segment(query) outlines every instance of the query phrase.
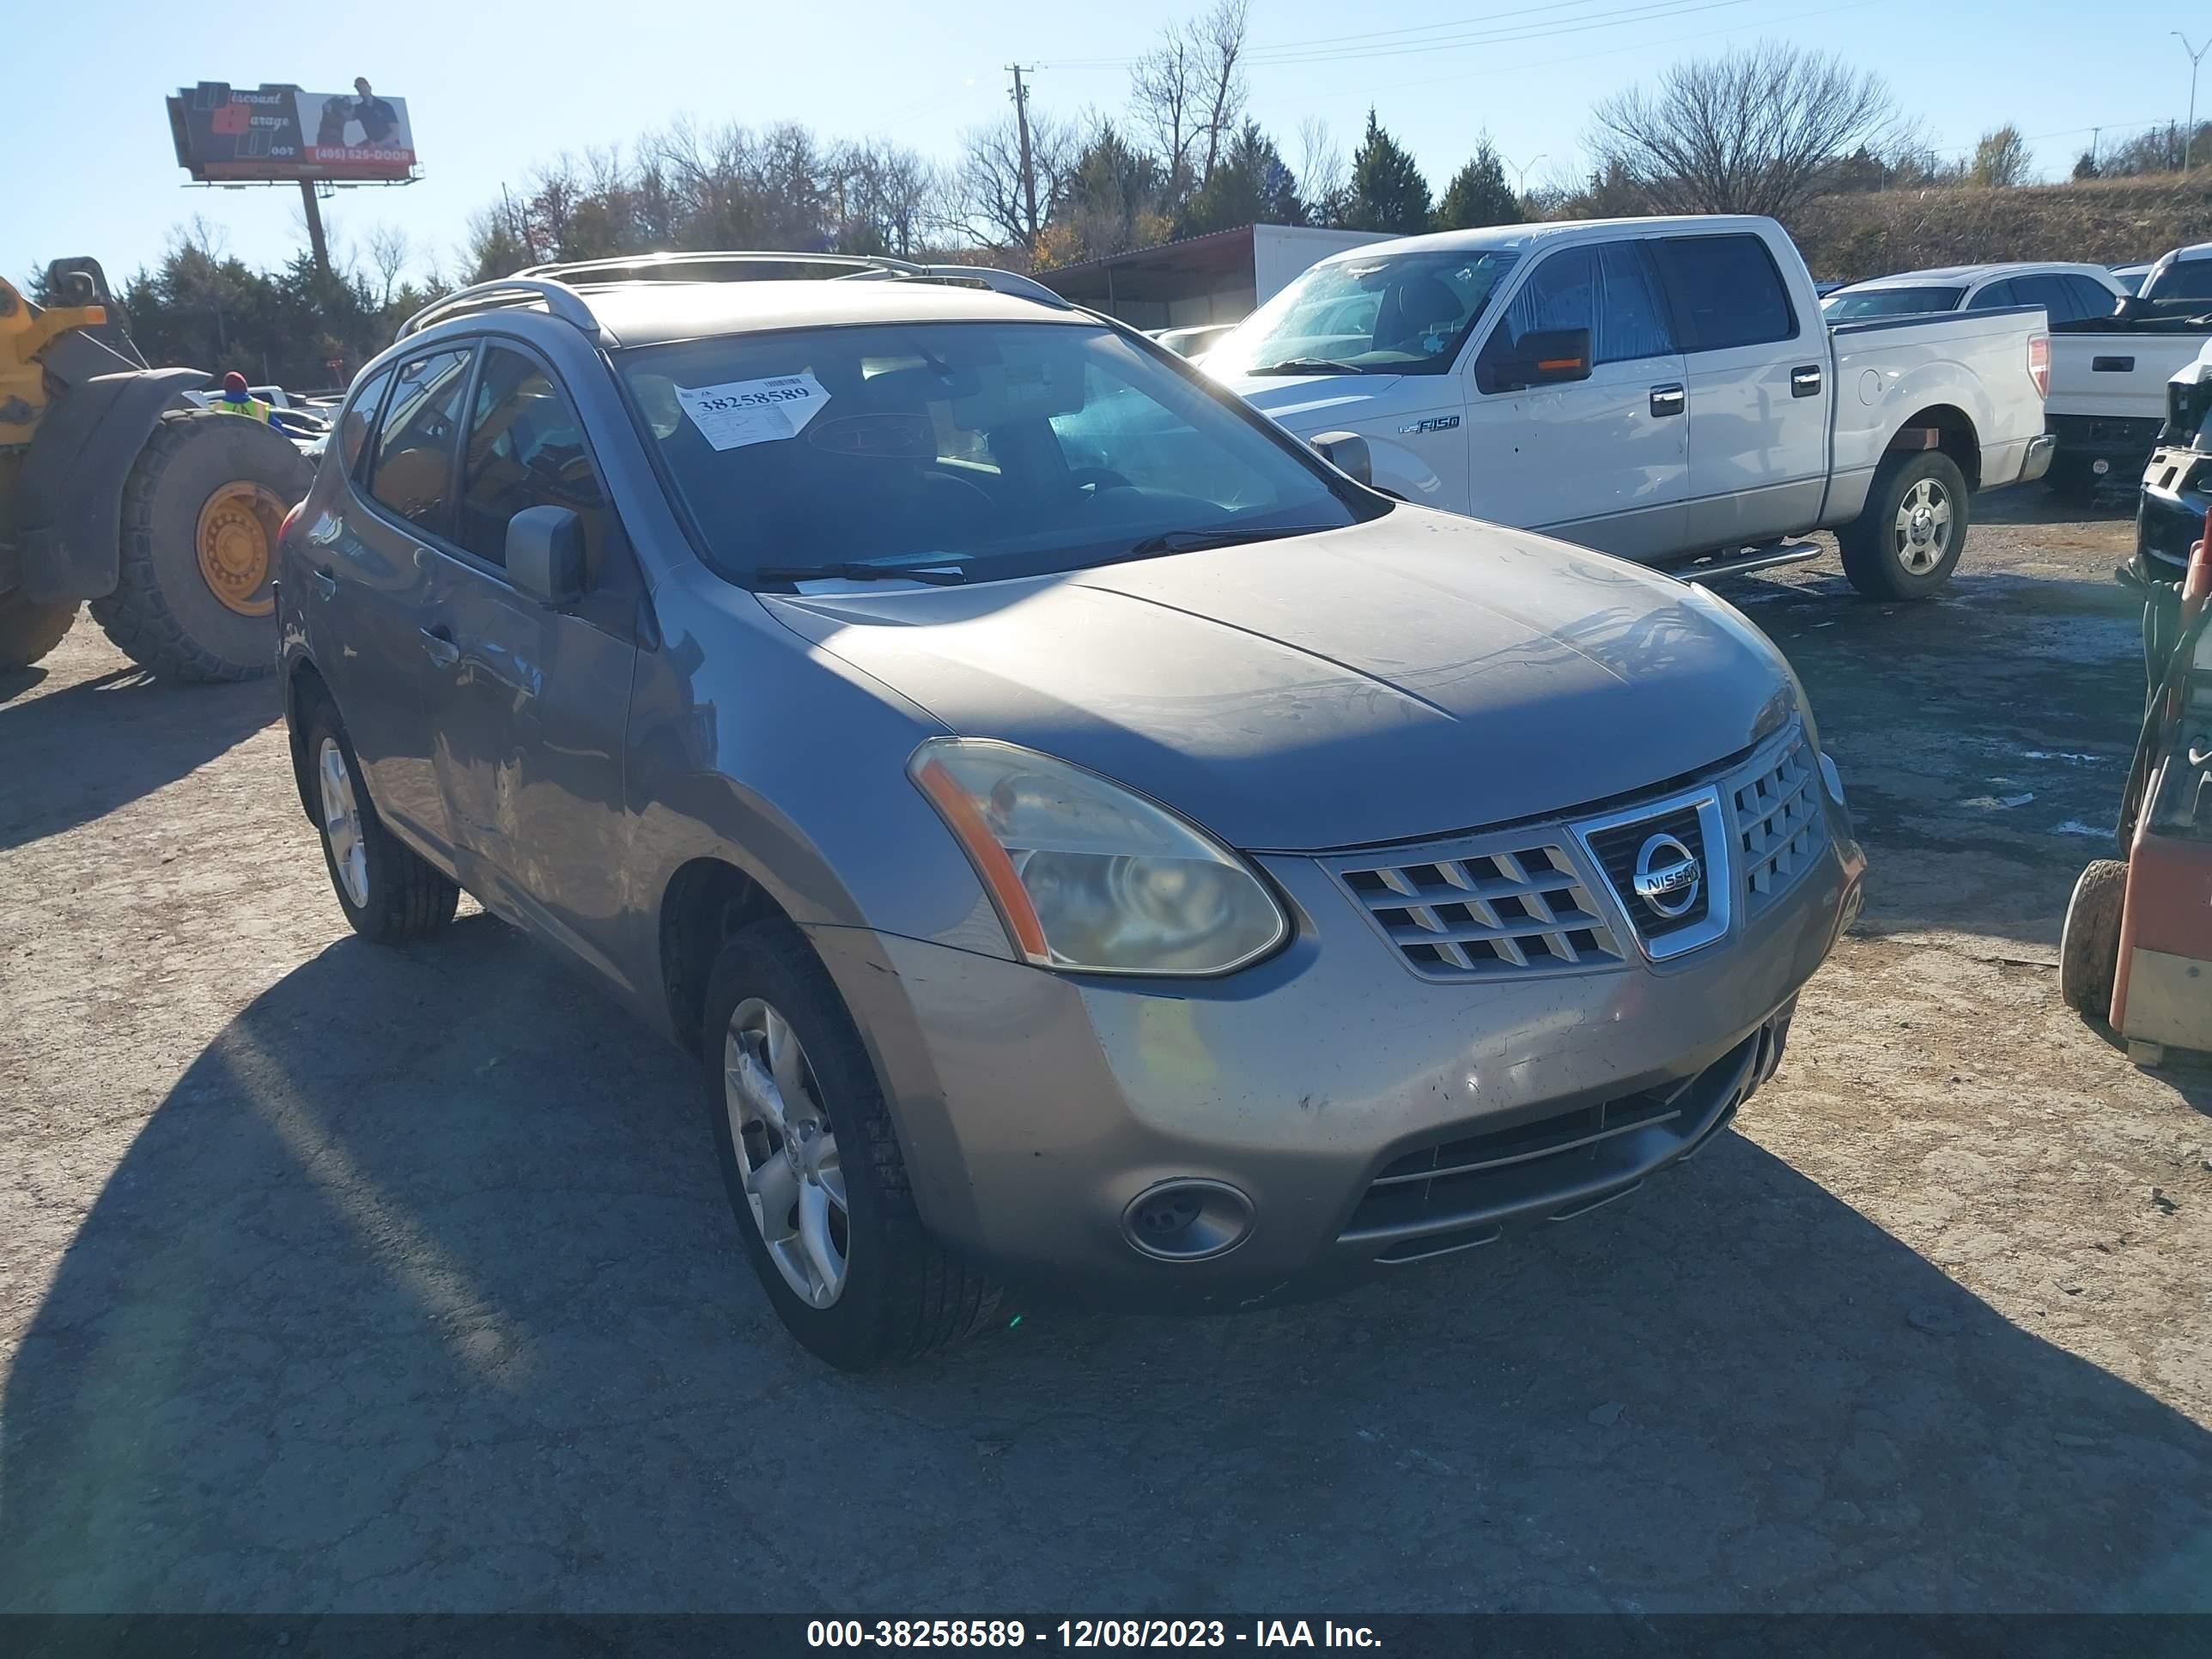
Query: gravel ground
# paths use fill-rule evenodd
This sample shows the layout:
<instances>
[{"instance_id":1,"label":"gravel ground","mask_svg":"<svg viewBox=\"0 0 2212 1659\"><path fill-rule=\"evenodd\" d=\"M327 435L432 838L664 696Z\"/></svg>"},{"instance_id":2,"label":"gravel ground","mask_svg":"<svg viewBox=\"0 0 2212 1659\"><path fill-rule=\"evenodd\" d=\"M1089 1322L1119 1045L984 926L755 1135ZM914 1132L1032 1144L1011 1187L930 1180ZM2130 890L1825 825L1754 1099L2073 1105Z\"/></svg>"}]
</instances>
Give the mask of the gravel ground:
<instances>
[{"instance_id":1,"label":"gravel ground","mask_svg":"<svg viewBox=\"0 0 2212 1659\"><path fill-rule=\"evenodd\" d=\"M1854 602L1831 562L1729 586L1797 662L1849 785L1872 866L1868 912L1806 994L1782 1074L1698 1162L1577 1224L1316 1305L1211 1321L1090 1317L1047 1311L919 1370L859 1381L822 1370L784 1338L743 1265L685 1063L550 957L482 915L430 949L381 952L347 933L292 789L268 686L179 690L142 684L88 624L0 701L0 1610L718 1609L980 1615L1258 1611L2212 1608L2212 1072L2142 1073L2057 1001L2052 965L2066 893L2112 817L2142 693L2135 609L2109 576L2130 536L2123 517L2052 520L2038 493L1993 499L1952 596L1918 608Z\"/></svg>"}]
</instances>

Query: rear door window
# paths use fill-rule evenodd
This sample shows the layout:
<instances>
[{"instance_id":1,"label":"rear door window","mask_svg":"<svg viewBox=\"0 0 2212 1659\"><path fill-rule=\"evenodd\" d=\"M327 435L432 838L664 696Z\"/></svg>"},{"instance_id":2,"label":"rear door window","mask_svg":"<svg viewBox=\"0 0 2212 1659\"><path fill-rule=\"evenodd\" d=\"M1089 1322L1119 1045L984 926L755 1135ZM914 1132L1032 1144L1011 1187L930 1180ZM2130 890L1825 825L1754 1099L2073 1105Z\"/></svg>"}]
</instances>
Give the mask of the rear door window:
<instances>
[{"instance_id":1,"label":"rear door window","mask_svg":"<svg viewBox=\"0 0 2212 1659\"><path fill-rule=\"evenodd\" d=\"M2010 280L1990 284L1977 291L1966 308L1975 311L1997 309L2024 302L2015 297L2016 292L2015 283Z\"/></svg>"},{"instance_id":2,"label":"rear door window","mask_svg":"<svg viewBox=\"0 0 2212 1659\"><path fill-rule=\"evenodd\" d=\"M2076 315L2084 319L2106 317L2113 314L2118 296L2091 278L2079 275L2063 276L2059 280L2074 295Z\"/></svg>"},{"instance_id":3,"label":"rear door window","mask_svg":"<svg viewBox=\"0 0 2212 1659\"><path fill-rule=\"evenodd\" d=\"M404 363L398 370L376 439L369 494L377 503L430 535L451 540L454 532L453 495L459 433L473 348L465 346L429 353Z\"/></svg>"},{"instance_id":4,"label":"rear door window","mask_svg":"<svg viewBox=\"0 0 2212 1659\"><path fill-rule=\"evenodd\" d=\"M1799 325L1782 275L1763 239L1749 234L1662 238L1652 245L1672 305L1683 349L1692 353L1780 342L1796 337Z\"/></svg>"}]
</instances>

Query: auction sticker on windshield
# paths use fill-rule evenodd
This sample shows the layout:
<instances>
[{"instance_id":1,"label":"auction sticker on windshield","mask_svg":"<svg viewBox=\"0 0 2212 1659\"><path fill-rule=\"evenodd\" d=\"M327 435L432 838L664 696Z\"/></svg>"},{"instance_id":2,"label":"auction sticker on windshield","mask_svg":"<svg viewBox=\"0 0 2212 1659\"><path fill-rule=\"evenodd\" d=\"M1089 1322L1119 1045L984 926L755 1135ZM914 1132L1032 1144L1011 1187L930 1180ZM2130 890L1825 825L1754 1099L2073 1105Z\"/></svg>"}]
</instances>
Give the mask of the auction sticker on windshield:
<instances>
[{"instance_id":1,"label":"auction sticker on windshield","mask_svg":"<svg viewBox=\"0 0 2212 1659\"><path fill-rule=\"evenodd\" d=\"M781 376L720 384L699 388L676 386L676 395L683 409L715 450L723 451L759 443L791 439L804 430L828 400L828 394L810 371L793 376Z\"/></svg>"}]
</instances>

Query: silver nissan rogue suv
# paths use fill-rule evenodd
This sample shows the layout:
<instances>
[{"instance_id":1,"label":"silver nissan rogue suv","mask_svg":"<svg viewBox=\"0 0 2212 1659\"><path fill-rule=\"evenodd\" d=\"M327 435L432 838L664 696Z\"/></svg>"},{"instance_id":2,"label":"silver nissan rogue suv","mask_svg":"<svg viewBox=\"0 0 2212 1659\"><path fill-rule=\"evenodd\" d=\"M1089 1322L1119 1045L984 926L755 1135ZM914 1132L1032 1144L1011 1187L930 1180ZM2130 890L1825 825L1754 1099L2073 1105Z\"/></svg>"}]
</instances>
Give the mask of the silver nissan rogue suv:
<instances>
[{"instance_id":1,"label":"silver nissan rogue suv","mask_svg":"<svg viewBox=\"0 0 2212 1659\"><path fill-rule=\"evenodd\" d=\"M801 1343L846 1368L908 1358L989 1321L1001 1285L1054 1283L1146 1305L1226 1306L1465 1249L1616 1198L1714 1135L1778 1063L1796 995L1857 909L1863 861L1796 679L1762 633L1705 591L1578 548L1407 504L1369 489L1134 331L1008 279L846 263L748 266L738 258L544 270L442 300L359 376L313 489L282 537L279 652L297 783L347 919L372 940L436 934L459 893L574 957L696 1056L738 1230L769 1297Z\"/></svg>"}]
</instances>

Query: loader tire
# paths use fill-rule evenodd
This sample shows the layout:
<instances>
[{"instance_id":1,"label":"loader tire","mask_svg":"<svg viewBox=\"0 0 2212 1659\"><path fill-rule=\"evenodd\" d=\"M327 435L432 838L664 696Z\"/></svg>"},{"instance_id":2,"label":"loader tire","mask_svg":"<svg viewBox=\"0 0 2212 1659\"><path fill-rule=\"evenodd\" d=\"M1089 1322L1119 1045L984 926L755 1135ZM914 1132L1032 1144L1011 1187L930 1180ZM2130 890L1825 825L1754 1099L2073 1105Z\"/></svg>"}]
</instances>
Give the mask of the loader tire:
<instances>
[{"instance_id":1,"label":"loader tire","mask_svg":"<svg viewBox=\"0 0 2212 1659\"><path fill-rule=\"evenodd\" d=\"M30 601L19 591L0 596L0 673L27 667L39 661L58 646L71 628L78 609L78 602L44 603Z\"/></svg>"},{"instance_id":2,"label":"loader tire","mask_svg":"<svg viewBox=\"0 0 2212 1659\"><path fill-rule=\"evenodd\" d=\"M204 682L247 680L272 672L276 645L272 587L277 534L283 516L312 483L313 468L290 441L270 427L222 411L193 410L165 414L125 483L118 585L112 592L91 601L92 615L118 648L149 672L167 678Z\"/></svg>"}]
</instances>

